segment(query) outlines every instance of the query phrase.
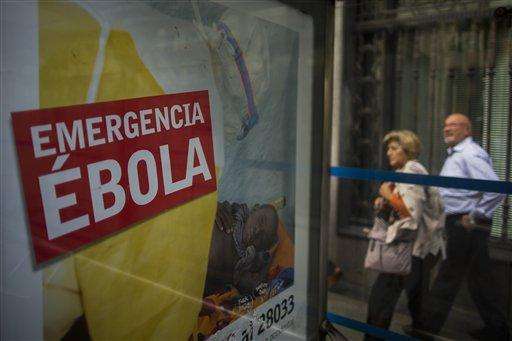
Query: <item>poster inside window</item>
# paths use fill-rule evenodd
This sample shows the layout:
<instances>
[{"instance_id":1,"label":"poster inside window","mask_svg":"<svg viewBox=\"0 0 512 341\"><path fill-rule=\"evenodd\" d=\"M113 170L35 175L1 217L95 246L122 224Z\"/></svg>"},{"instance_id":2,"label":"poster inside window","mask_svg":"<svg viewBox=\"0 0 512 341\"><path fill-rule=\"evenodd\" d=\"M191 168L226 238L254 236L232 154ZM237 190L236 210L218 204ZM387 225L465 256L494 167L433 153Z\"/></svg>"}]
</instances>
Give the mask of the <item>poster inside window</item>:
<instances>
[{"instance_id":1,"label":"poster inside window","mask_svg":"<svg viewBox=\"0 0 512 341\"><path fill-rule=\"evenodd\" d=\"M297 30L221 3L206 1L168 2L152 1L103 2L83 1L49 1L10 7L11 21L23 18L27 26L10 32L31 38L19 47L25 58L6 52L6 71L27 67L26 92L15 91L2 109L4 132L11 130L6 148L13 163L7 167L16 171L11 187L19 193L12 203L1 243L9 245L4 269L10 274L4 285L14 301L37 293L42 335L47 340L78 338L107 339L248 339L274 337L292 330L297 310L295 291L296 263L297 137L300 96L300 35ZM26 288L18 285L26 274L30 278ZM12 79L5 73L2 82Z\"/></svg>"}]
</instances>

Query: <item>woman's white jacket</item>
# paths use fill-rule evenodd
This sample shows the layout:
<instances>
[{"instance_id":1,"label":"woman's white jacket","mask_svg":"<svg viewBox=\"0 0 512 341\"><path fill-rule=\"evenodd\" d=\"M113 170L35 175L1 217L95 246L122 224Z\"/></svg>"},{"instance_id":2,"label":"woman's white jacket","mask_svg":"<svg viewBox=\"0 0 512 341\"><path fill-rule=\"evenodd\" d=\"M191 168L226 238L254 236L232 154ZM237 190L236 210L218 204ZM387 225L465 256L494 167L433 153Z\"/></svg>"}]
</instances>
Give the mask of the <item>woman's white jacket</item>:
<instances>
[{"instance_id":1,"label":"woman's white jacket","mask_svg":"<svg viewBox=\"0 0 512 341\"><path fill-rule=\"evenodd\" d=\"M396 183L394 193L398 193L401 197L411 216L407 217L398 220L388 227L386 238L386 243L390 243L396 239L405 230L416 230L417 233L413 248L413 256L424 258L430 253L436 255L441 251L444 258L445 256L445 246L444 229L445 217L442 199L437 188L414 184L400 183ZM397 170L397 172L428 175L427 170L416 160L409 160L402 168Z\"/></svg>"}]
</instances>

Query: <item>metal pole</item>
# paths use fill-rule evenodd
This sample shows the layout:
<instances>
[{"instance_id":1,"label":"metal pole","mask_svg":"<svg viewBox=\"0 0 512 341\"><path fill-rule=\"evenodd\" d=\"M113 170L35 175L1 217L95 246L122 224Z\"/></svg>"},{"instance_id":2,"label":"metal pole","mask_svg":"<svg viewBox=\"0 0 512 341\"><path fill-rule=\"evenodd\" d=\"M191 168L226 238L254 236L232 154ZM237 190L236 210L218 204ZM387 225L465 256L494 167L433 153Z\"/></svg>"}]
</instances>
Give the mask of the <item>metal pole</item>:
<instances>
[{"instance_id":1,"label":"metal pole","mask_svg":"<svg viewBox=\"0 0 512 341\"><path fill-rule=\"evenodd\" d=\"M478 103L478 88L480 81L476 76L478 68L478 61L477 38L477 28L476 21L473 21L471 25L471 29L468 35L469 47L467 55L467 67L466 74L469 79L468 94L468 110L467 115L470 117L474 117L475 113L481 114L479 110L477 111L476 104ZM481 140L482 131L478 128L478 138Z\"/></svg>"},{"instance_id":2,"label":"metal pole","mask_svg":"<svg viewBox=\"0 0 512 341\"><path fill-rule=\"evenodd\" d=\"M436 28L434 28L430 37L430 42L429 46L430 50L429 67L429 80L428 101L429 115L428 122L430 130L430 142L433 147L435 144L435 124L434 126L436 111L435 105L436 93L436 83L437 67L436 56L438 51L436 43L438 34ZM433 168L434 157L433 153L434 147L429 148L429 157L428 161L430 170Z\"/></svg>"},{"instance_id":3,"label":"metal pole","mask_svg":"<svg viewBox=\"0 0 512 341\"><path fill-rule=\"evenodd\" d=\"M486 56L486 73L485 77L487 78L487 91L486 95L487 99L487 104L485 109L484 118L484 125L486 129L485 133L486 137L485 142L485 148L488 153L490 150L490 140L491 128L492 106L492 92L493 82L495 71L494 72L495 64L495 59L496 55L495 51L496 47L496 24L494 20L491 25L490 34L489 44L488 49Z\"/></svg>"},{"instance_id":4,"label":"metal pole","mask_svg":"<svg viewBox=\"0 0 512 341\"><path fill-rule=\"evenodd\" d=\"M333 96L333 78L334 36L335 17L336 9L342 6L341 1L336 1L333 7L329 6L327 9L325 30L326 38L325 42L324 79L323 145L322 170L321 205L319 259L317 266L319 267L318 276L318 311L317 320L319 329L326 316L327 306L327 274L328 250L330 218L330 196L331 178L330 176L332 136Z\"/></svg>"},{"instance_id":5,"label":"metal pole","mask_svg":"<svg viewBox=\"0 0 512 341\"><path fill-rule=\"evenodd\" d=\"M406 128L402 125L405 122L404 115L409 115L410 113L401 109L404 107L402 105L405 100L403 94L403 73L404 63L406 51L406 32L402 30L397 30L397 42L398 40L396 51L395 78L396 79L395 86L395 90L393 94L395 98L395 114L398 119L398 125L402 128Z\"/></svg>"},{"instance_id":6,"label":"metal pole","mask_svg":"<svg viewBox=\"0 0 512 341\"><path fill-rule=\"evenodd\" d=\"M419 84L420 70L420 54L422 38L422 34L420 30L416 30L412 33L414 34L413 43L413 105L413 120L411 126L414 130L418 130L419 108L419 90L420 82Z\"/></svg>"},{"instance_id":7,"label":"metal pole","mask_svg":"<svg viewBox=\"0 0 512 341\"><path fill-rule=\"evenodd\" d=\"M508 36L508 42L509 66L509 105L508 126L507 149L506 156L508 159L506 163L505 177L505 181L510 181L511 175L511 168L512 160L510 159L512 156L512 94L512 42L510 41L512 37L512 30L510 30ZM503 218L502 239L505 243L509 238L508 233L509 216L510 204L510 196L506 196L503 207ZM512 285L512 283L508 284Z\"/></svg>"},{"instance_id":8,"label":"metal pole","mask_svg":"<svg viewBox=\"0 0 512 341\"><path fill-rule=\"evenodd\" d=\"M341 144L342 143L341 136L346 132L342 128L342 120L343 102L347 100L343 98L342 94L343 88L343 65L345 58L343 53L344 39L343 21L344 9L342 2L336 2L334 12L334 35L333 58L333 76L332 87L333 91L332 98L332 117L330 162L331 166L336 166L341 165L343 158L341 154L344 149ZM338 213L340 190L339 186L340 182L337 177L332 177L330 184L330 197L329 232L328 259L334 260L331 258L335 253L337 248L336 237L338 233L339 214Z\"/></svg>"},{"instance_id":9,"label":"metal pole","mask_svg":"<svg viewBox=\"0 0 512 341\"><path fill-rule=\"evenodd\" d=\"M454 92L454 81L456 70L458 65L457 60L457 51L456 47L457 24L453 24L450 34L450 40L448 40L448 53L447 57L448 61L447 65L448 71L448 80L447 89L445 97L445 101L444 114L446 116L452 113L453 109L453 98L455 93L456 96L456 91Z\"/></svg>"}]
</instances>

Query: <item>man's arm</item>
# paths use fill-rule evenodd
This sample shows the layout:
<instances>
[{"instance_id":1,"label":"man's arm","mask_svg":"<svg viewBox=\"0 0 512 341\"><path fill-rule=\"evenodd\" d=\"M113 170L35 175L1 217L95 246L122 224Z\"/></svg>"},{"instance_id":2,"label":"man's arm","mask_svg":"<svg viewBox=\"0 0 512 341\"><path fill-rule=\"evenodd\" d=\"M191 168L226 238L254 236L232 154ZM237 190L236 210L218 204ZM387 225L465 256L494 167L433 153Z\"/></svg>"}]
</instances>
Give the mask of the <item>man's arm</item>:
<instances>
[{"instance_id":1,"label":"man's arm","mask_svg":"<svg viewBox=\"0 0 512 341\"><path fill-rule=\"evenodd\" d=\"M482 192L481 197L474 209L470 214L471 217L476 218L484 218L491 219L494 211L500 203L504 200L505 196L504 194L489 192ZM467 168L471 179L478 179L498 181L500 180L494 171L490 163L480 157L474 156L470 160L466 160Z\"/></svg>"}]
</instances>

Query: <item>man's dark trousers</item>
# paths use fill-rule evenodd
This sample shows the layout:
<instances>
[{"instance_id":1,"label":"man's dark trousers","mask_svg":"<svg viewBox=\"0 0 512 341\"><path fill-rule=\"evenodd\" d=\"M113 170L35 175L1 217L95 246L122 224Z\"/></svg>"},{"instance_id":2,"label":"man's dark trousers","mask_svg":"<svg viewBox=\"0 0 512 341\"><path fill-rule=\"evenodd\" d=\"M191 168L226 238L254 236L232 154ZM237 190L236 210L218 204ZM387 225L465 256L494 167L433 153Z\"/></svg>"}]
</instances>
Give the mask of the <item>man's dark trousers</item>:
<instances>
[{"instance_id":1,"label":"man's dark trousers","mask_svg":"<svg viewBox=\"0 0 512 341\"><path fill-rule=\"evenodd\" d=\"M437 276L433 284L422 314L422 328L437 335L442 328L452 307L455 298L464 279L467 278L468 285L471 296L485 325L490 328L498 335L508 335L508 328L505 315L500 307L498 298L495 289L496 282L492 279L488 249L489 229L477 229L467 230L461 223L461 215L448 215L446 222L447 244L447 259L442 262Z\"/></svg>"}]
</instances>

